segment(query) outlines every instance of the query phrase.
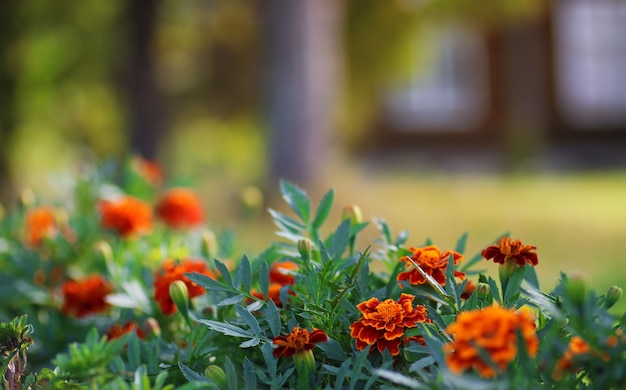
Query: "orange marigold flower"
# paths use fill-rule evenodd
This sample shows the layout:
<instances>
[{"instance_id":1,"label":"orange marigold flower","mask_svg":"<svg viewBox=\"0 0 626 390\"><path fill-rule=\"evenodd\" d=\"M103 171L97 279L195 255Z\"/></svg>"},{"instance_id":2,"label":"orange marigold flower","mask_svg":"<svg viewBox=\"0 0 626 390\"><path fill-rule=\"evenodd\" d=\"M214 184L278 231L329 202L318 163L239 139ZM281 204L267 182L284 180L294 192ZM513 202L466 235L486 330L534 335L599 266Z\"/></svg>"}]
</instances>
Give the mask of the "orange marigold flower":
<instances>
[{"instance_id":1,"label":"orange marigold flower","mask_svg":"<svg viewBox=\"0 0 626 390\"><path fill-rule=\"evenodd\" d=\"M468 279L464 287L460 297L465 300L469 299L476 289L476 285L473 281Z\"/></svg>"},{"instance_id":2,"label":"orange marigold flower","mask_svg":"<svg viewBox=\"0 0 626 390\"><path fill-rule=\"evenodd\" d=\"M162 195L156 206L156 213L169 227L177 229L188 228L200 225L204 222L204 212L200 201L195 192L190 189L180 187L170 189Z\"/></svg>"},{"instance_id":3,"label":"orange marigold flower","mask_svg":"<svg viewBox=\"0 0 626 390\"><path fill-rule=\"evenodd\" d=\"M374 297L357 305L358 309L362 312L362 317L350 326L350 336L356 339L356 348L361 351L368 345L372 345L372 352L376 347L381 354L385 348L394 356L399 355L399 346L405 340L404 333L406 328L415 328L418 322L432 322L427 317L426 307L420 305L413 307L414 296L403 292L398 301L388 299L382 302Z\"/></svg>"},{"instance_id":4,"label":"orange marigold flower","mask_svg":"<svg viewBox=\"0 0 626 390\"><path fill-rule=\"evenodd\" d=\"M106 295L113 292L113 286L105 279L99 275L93 275L79 281L68 281L63 284L62 289L64 297L64 303L61 309L63 313L72 315L78 318L81 318L91 314L101 313L107 309L108 305L105 300Z\"/></svg>"},{"instance_id":5,"label":"orange marigold flower","mask_svg":"<svg viewBox=\"0 0 626 390\"><path fill-rule=\"evenodd\" d=\"M162 184L164 175L162 170L159 164L155 161L150 160L137 156L136 156L131 159L130 164L131 168L140 175L142 179L147 183L154 187L160 186Z\"/></svg>"},{"instance_id":6,"label":"orange marigold flower","mask_svg":"<svg viewBox=\"0 0 626 390\"><path fill-rule=\"evenodd\" d=\"M564 372L570 372L575 371L575 362L576 356L588 353L590 350L590 346L585 340L578 336L571 337L571 339L563 355L557 362L552 375L553 379L558 380L562 379Z\"/></svg>"},{"instance_id":7,"label":"orange marigold flower","mask_svg":"<svg viewBox=\"0 0 626 390\"><path fill-rule=\"evenodd\" d=\"M519 266L523 266L527 263L535 267L538 263L538 257L536 252L533 251L537 249L535 246L525 245L519 240L514 240L503 236L496 244L485 248L482 252L482 256L487 260L492 259L497 263L504 264L509 259L514 260Z\"/></svg>"},{"instance_id":8,"label":"orange marigold flower","mask_svg":"<svg viewBox=\"0 0 626 390\"><path fill-rule=\"evenodd\" d=\"M129 321L123 325L115 324L107 330L106 335L107 340L111 340L120 338L124 335L133 331L137 334L137 337L141 339L145 339L145 332L133 321Z\"/></svg>"},{"instance_id":9,"label":"orange marigold flower","mask_svg":"<svg viewBox=\"0 0 626 390\"><path fill-rule=\"evenodd\" d=\"M160 271L156 274L154 284L155 289L154 298L159 305L162 311L166 316L176 312L176 307L170 295L169 289L171 284L175 281L180 280L184 282L187 287L190 299L204 294L205 289L190 280L184 273L200 273L216 280L215 274L207 268L207 264L203 261L196 261L189 259L184 260L179 264L169 259L164 262Z\"/></svg>"},{"instance_id":10,"label":"orange marigold flower","mask_svg":"<svg viewBox=\"0 0 626 390\"><path fill-rule=\"evenodd\" d=\"M33 208L28 211L25 216L25 230L26 242L33 247L40 245L44 237L51 237L55 235L57 231L55 212L53 208L49 206L42 206Z\"/></svg>"},{"instance_id":11,"label":"orange marigold flower","mask_svg":"<svg viewBox=\"0 0 626 390\"><path fill-rule=\"evenodd\" d=\"M272 300L276 306L280 308L283 307L280 295L281 288L286 285L278 283L271 283L268 289L268 296L267 300ZM266 300L262 292L256 290L252 290L250 294L261 300ZM297 294L289 288L288 290L288 294L294 296Z\"/></svg>"},{"instance_id":12,"label":"orange marigold flower","mask_svg":"<svg viewBox=\"0 0 626 390\"><path fill-rule=\"evenodd\" d=\"M103 227L112 229L125 238L150 232L152 227L152 209L150 204L137 198L130 196L123 196L114 200L104 200L100 202L101 223Z\"/></svg>"},{"instance_id":13,"label":"orange marigold flower","mask_svg":"<svg viewBox=\"0 0 626 390\"><path fill-rule=\"evenodd\" d=\"M420 266L425 273L433 277L440 285L444 286L446 282L446 278L445 274L449 260L449 256L453 256L454 265L456 266L459 262L463 260L463 256L456 252L448 250L442 253L437 246L427 246L420 248L409 248L414 254L410 256L404 256L399 260L406 263L406 271L399 273L397 277L397 281L408 280L413 285L425 284L427 281L417 269L412 264L411 260ZM465 280L465 273L454 270L454 276Z\"/></svg>"},{"instance_id":14,"label":"orange marigold flower","mask_svg":"<svg viewBox=\"0 0 626 390\"><path fill-rule=\"evenodd\" d=\"M273 343L277 346L273 351L273 356L277 358L281 356L290 357L304 353L312 350L315 344L321 342L325 342L329 339L327 335L324 331L314 328L312 332L310 332L306 329L295 326L291 332L286 336L279 335L273 339Z\"/></svg>"},{"instance_id":15,"label":"orange marigold flower","mask_svg":"<svg viewBox=\"0 0 626 390\"><path fill-rule=\"evenodd\" d=\"M453 323L446 328L446 332L453 336L453 341L444 346L446 364L452 372L459 374L466 370L474 368L483 378L489 378L506 369L509 363L517 357L517 336L520 331L525 343L526 350L529 356L534 356L538 350L538 338L535 331L536 327L532 313L525 311L516 312L516 311L496 306L491 306L484 309L461 312ZM496 367L493 367L483 360L481 356L481 350L488 355Z\"/></svg>"},{"instance_id":16,"label":"orange marigold flower","mask_svg":"<svg viewBox=\"0 0 626 390\"><path fill-rule=\"evenodd\" d=\"M286 285L288 284L293 285L295 282L295 278L293 274L299 269L299 265L291 261L282 261L284 262L273 263L269 271L269 279L270 283L277 283L282 285Z\"/></svg>"}]
</instances>

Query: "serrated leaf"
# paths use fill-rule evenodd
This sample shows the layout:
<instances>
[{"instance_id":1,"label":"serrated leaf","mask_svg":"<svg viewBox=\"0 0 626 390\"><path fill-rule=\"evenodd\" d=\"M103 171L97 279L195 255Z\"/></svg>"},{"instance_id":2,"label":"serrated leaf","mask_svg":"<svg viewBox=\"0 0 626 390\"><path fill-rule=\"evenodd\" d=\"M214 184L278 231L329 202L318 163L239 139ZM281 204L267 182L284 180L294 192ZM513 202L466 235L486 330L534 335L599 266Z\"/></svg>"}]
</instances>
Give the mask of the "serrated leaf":
<instances>
[{"instance_id":1,"label":"serrated leaf","mask_svg":"<svg viewBox=\"0 0 626 390\"><path fill-rule=\"evenodd\" d=\"M502 305L502 300L498 286L496 282L493 278L489 277L488 279L488 283L490 287L490 292L493 297L498 303L498 304Z\"/></svg>"},{"instance_id":2,"label":"serrated leaf","mask_svg":"<svg viewBox=\"0 0 626 390\"><path fill-rule=\"evenodd\" d=\"M297 215L301 218L305 225L308 225L310 221L310 212L311 206L309 198L305 191L296 185L287 181L281 180L279 184L282 196L286 202Z\"/></svg>"},{"instance_id":3,"label":"serrated leaf","mask_svg":"<svg viewBox=\"0 0 626 390\"><path fill-rule=\"evenodd\" d=\"M273 221L281 230L295 234L301 234L307 227L298 221L279 212L270 208L268 211L272 217Z\"/></svg>"},{"instance_id":4,"label":"serrated leaf","mask_svg":"<svg viewBox=\"0 0 626 390\"><path fill-rule=\"evenodd\" d=\"M278 308L272 300L268 300L265 311L265 319L267 322L273 337L276 337L280 335L281 327L281 321Z\"/></svg>"},{"instance_id":5,"label":"serrated leaf","mask_svg":"<svg viewBox=\"0 0 626 390\"><path fill-rule=\"evenodd\" d=\"M461 254L463 254L465 251L468 235L468 234L466 231L459 239L457 242L455 249L455 252L457 252Z\"/></svg>"},{"instance_id":6,"label":"serrated leaf","mask_svg":"<svg viewBox=\"0 0 626 390\"><path fill-rule=\"evenodd\" d=\"M247 309L240 305L235 305L235 309L237 313L242 319L252 330L256 336L260 336L261 332L258 321Z\"/></svg>"},{"instance_id":7,"label":"serrated leaf","mask_svg":"<svg viewBox=\"0 0 626 390\"><path fill-rule=\"evenodd\" d=\"M252 338L256 335L240 327L231 324L226 322L222 322L211 320L200 319L196 321L205 325L211 329L221 333L225 335L230 336L248 338Z\"/></svg>"},{"instance_id":8,"label":"serrated leaf","mask_svg":"<svg viewBox=\"0 0 626 390\"><path fill-rule=\"evenodd\" d=\"M196 372L192 370L182 362L178 362L178 365L181 372L185 378L186 379L190 382L192 382L213 383L212 381L199 373Z\"/></svg>"},{"instance_id":9,"label":"serrated leaf","mask_svg":"<svg viewBox=\"0 0 626 390\"><path fill-rule=\"evenodd\" d=\"M223 279L226 286L233 288L235 287L233 283L231 272L228 269L225 264L220 261L214 258L214 262L218 271Z\"/></svg>"},{"instance_id":10,"label":"serrated leaf","mask_svg":"<svg viewBox=\"0 0 626 390\"><path fill-rule=\"evenodd\" d=\"M343 361L349 358L348 357L343 349L339 343L335 340L331 338L327 338L329 339L325 342L317 344L317 345L325 354L327 358L339 361Z\"/></svg>"},{"instance_id":11,"label":"serrated leaf","mask_svg":"<svg viewBox=\"0 0 626 390\"><path fill-rule=\"evenodd\" d=\"M374 372L375 374L396 384L411 388L412 389L427 389L428 387L423 386L420 382L414 379L395 371L384 369L375 369Z\"/></svg>"},{"instance_id":12,"label":"serrated leaf","mask_svg":"<svg viewBox=\"0 0 626 390\"><path fill-rule=\"evenodd\" d=\"M237 375L234 364L232 362L228 356L225 356L225 365L224 363L226 378L227 378L228 386L229 390L237 390L238 388L238 382Z\"/></svg>"},{"instance_id":13,"label":"serrated leaf","mask_svg":"<svg viewBox=\"0 0 626 390\"><path fill-rule=\"evenodd\" d=\"M248 348L253 347L259 344L260 343L260 339L258 338L253 338L243 342L238 346L241 348Z\"/></svg>"},{"instance_id":14,"label":"serrated leaf","mask_svg":"<svg viewBox=\"0 0 626 390\"><path fill-rule=\"evenodd\" d=\"M333 254L333 259L339 259L343 254L347 248L349 243L351 224L350 219L344 219L340 224L336 230L333 237L332 247L330 249Z\"/></svg>"},{"instance_id":15,"label":"serrated leaf","mask_svg":"<svg viewBox=\"0 0 626 390\"><path fill-rule=\"evenodd\" d=\"M332 208L334 200L334 192L332 188L324 195L317 209L312 225L313 229L319 229L323 224L327 218Z\"/></svg>"},{"instance_id":16,"label":"serrated leaf","mask_svg":"<svg viewBox=\"0 0 626 390\"><path fill-rule=\"evenodd\" d=\"M230 286L224 284L205 275L197 273L187 273L186 276L192 281L202 287L208 290L213 291L225 291L239 293L238 290Z\"/></svg>"},{"instance_id":17,"label":"serrated leaf","mask_svg":"<svg viewBox=\"0 0 626 390\"><path fill-rule=\"evenodd\" d=\"M233 305L239 303L243 299L243 295L235 295L221 301L216 304L216 306L220 307Z\"/></svg>"}]
</instances>

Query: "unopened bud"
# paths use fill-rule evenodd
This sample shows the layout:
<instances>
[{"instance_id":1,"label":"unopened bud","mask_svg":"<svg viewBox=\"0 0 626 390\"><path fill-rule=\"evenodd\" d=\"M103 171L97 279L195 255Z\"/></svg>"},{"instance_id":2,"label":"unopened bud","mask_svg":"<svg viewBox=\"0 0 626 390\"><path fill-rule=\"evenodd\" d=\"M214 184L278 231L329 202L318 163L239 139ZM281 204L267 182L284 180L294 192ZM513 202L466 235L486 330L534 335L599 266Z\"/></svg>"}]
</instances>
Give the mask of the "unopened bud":
<instances>
[{"instance_id":1,"label":"unopened bud","mask_svg":"<svg viewBox=\"0 0 626 390\"><path fill-rule=\"evenodd\" d=\"M297 245L298 249L299 252L303 259L308 259L312 250L312 243L310 239L305 237L299 240Z\"/></svg>"},{"instance_id":2,"label":"unopened bud","mask_svg":"<svg viewBox=\"0 0 626 390\"><path fill-rule=\"evenodd\" d=\"M610 308L616 304L621 298L623 294L623 289L617 286L611 286L608 290L606 295L606 299L604 304L605 308L609 309Z\"/></svg>"},{"instance_id":3,"label":"unopened bud","mask_svg":"<svg viewBox=\"0 0 626 390\"><path fill-rule=\"evenodd\" d=\"M565 293L566 297L573 303L577 305L581 305L584 301L586 294L586 287L584 279L581 275L576 274L569 277L565 283L564 288Z\"/></svg>"},{"instance_id":4,"label":"unopened bud","mask_svg":"<svg viewBox=\"0 0 626 390\"><path fill-rule=\"evenodd\" d=\"M104 241L97 241L94 245L94 249L102 255L105 260L105 262L112 262L113 260L113 254L111 246L108 242Z\"/></svg>"},{"instance_id":5,"label":"unopened bud","mask_svg":"<svg viewBox=\"0 0 626 390\"><path fill-rule=\"evenodd\" d=\"M147 329L156 337L159 338L161 335L161 330L160 326L158 322L155 318L151 317L150 317L145 321Z\"/></svg>"},{"instance_id":6,"label":"unopened bud","mask_svg":"<svg viewBox=\"0 0 626 390\"><path fill-rule=\"evenodd\" d=\"M205 368L204 374L207 378L211 379L220 389L227 389L229 388L227 379L224 370L218 366L214 365L210 365Z\"/></svg>"},{"instance_id":7,"label":"unopened bud","mask_svg":"<svg viewBox=\"0 0 626 390\"><path fill-rule=\"evenodd\" d=\"M212 259L217 257L219 249L216 234L211 230L206 229L202 234L202 248L206 255L208 259Z\"/></svg>"},{"instance_id":8,"label":"unopened bud","mask_svg":"<svg viewBox=\"0 0 626 390\"><path fill-rule=\"evenodd\" d=\"M19 199L20 201L20 205L25 208L27 208L35 205L36 198L35 194L33 190L29 188L26 188L21 191Z\"/></svg>"},{"instance_id":9,"label":"unopened bud","mask_svg":"<svg viewBox=\"0 0 626 390\"><path fill-rule=\"evenodd\" d=\"M362 217L362 213L360 207L356 205L349 205L344 207L342 214L342 220L350 219L352 225L361 223L363 219Z\"/></svg>"},{"instance_id":10,"label":"unopened bud","mask_svg":"<svg viewBox=\"0 0 626 390\"><path fill-rule=\"evenodd\" d=\"M315 359L312 350L305 350L295 353L293 356L294 363L298 372L301 373L313 373L315 370Z\"/></svg>"},{"instance_id":11,"label":"unopened bud","mask_svg":"<svg viewBox=\"0 0 626 390\"><path fill-rule=\"evenodd\" d=\"M490 288L489 284L481 282L479 282L476 288L476 292L479 298L483 298L487 297L490 293Z\"/></svg>"},{"instance_id":12,"label":"unopened bud","mask_svg":"<svg viewBox=\"0 0 626 390\"><path fill-rule=\"evenodd\" d=\"M169 289L169 294L177 308L188 323L191 324L191 321L189 317L189 294L187 285L181 280L176 280L170 284Z\"/></svg>"}]
</instances>

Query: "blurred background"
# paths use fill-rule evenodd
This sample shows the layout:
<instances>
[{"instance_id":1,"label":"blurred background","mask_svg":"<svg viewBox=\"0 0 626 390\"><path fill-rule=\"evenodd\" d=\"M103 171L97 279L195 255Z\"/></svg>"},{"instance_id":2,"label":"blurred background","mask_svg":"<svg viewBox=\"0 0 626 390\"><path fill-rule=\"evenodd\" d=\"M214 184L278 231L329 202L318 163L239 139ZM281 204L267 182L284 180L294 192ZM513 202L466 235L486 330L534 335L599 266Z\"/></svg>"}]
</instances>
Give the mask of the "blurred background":
<instances>
[{"instance_id":1,"label":"blurred background","mask_svg":"<svg viewBox=\"0 0 626 390\"><path fill-rule=\"evenodd\" d=\"M624 243L626 239L626 42L626 3L621 0L484 0L479 3L460 0L198 0L181 2L162 0L88 0L66 3L25 0L0 2L0 203L11 205L23 188L33 188L42 198L58 199L80 163L136 155L159 162L171 184L193 185L202 195L211 224L239 229L241 245L250 250L261 250L274 238L265 207L281 208L276 195L278 178L290 180L305 188L316 203L328 188L335 188L338 213L345 204L358 203L367 219L384 218L397 230L410 230L409 245L419 246L428 238L442 248L451 248L465 231L469 232L468 255L474 254L506 232L538 248L543 287L553 287L559 271L580 272L602 294L612 283L626 287ZM373 224L365 232L366 238L379 236Z\"/></svg>"}]
</instances>

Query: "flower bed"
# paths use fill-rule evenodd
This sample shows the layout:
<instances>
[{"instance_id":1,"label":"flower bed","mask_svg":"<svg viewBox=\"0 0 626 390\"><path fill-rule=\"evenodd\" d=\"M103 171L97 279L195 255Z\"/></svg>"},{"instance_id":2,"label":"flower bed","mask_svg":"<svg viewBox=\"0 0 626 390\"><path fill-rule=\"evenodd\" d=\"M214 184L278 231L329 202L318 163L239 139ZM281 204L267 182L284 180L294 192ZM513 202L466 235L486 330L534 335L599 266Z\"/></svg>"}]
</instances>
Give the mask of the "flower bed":
<instances>
[{"instance_id":1,"label":"flower bed","mask_svg":"<svg viewBox=\"0 0 626 390\"><path fill-rule=\"evenodd\" d=\"M191 188L163 187L164 180L155 166L134 158L118 171L105 166L77 177L75 189L62 204L42 204L26 195L18 208L6 211L0 222L0 322L1 372L5 388L192 389L321 388L325 389L384 388L446 389L515 388L619 388L626 383L626 337L623 333L624 319L607 311L621 298L622 290L615 286L599 296L580 279L563 274L554 292L541 291L535 270L541 269L540 249L504 235L476 254L464 254L467 234L460 238L455 248L440 248L428 241L417 243L404 231L395 236L383 219L374 221L382 237L371 243L358 242L360 232L368 225L357 206L345 207L342 220L329 221L335 193L328 191L315 208L305 192L292 183L281 182L280 189L291 215L270 209L279 239L257 254L239 254L230 234L208 224L198 195ZM498 281L476 270L498 267Z\"/></svg>"}]
</instances>

